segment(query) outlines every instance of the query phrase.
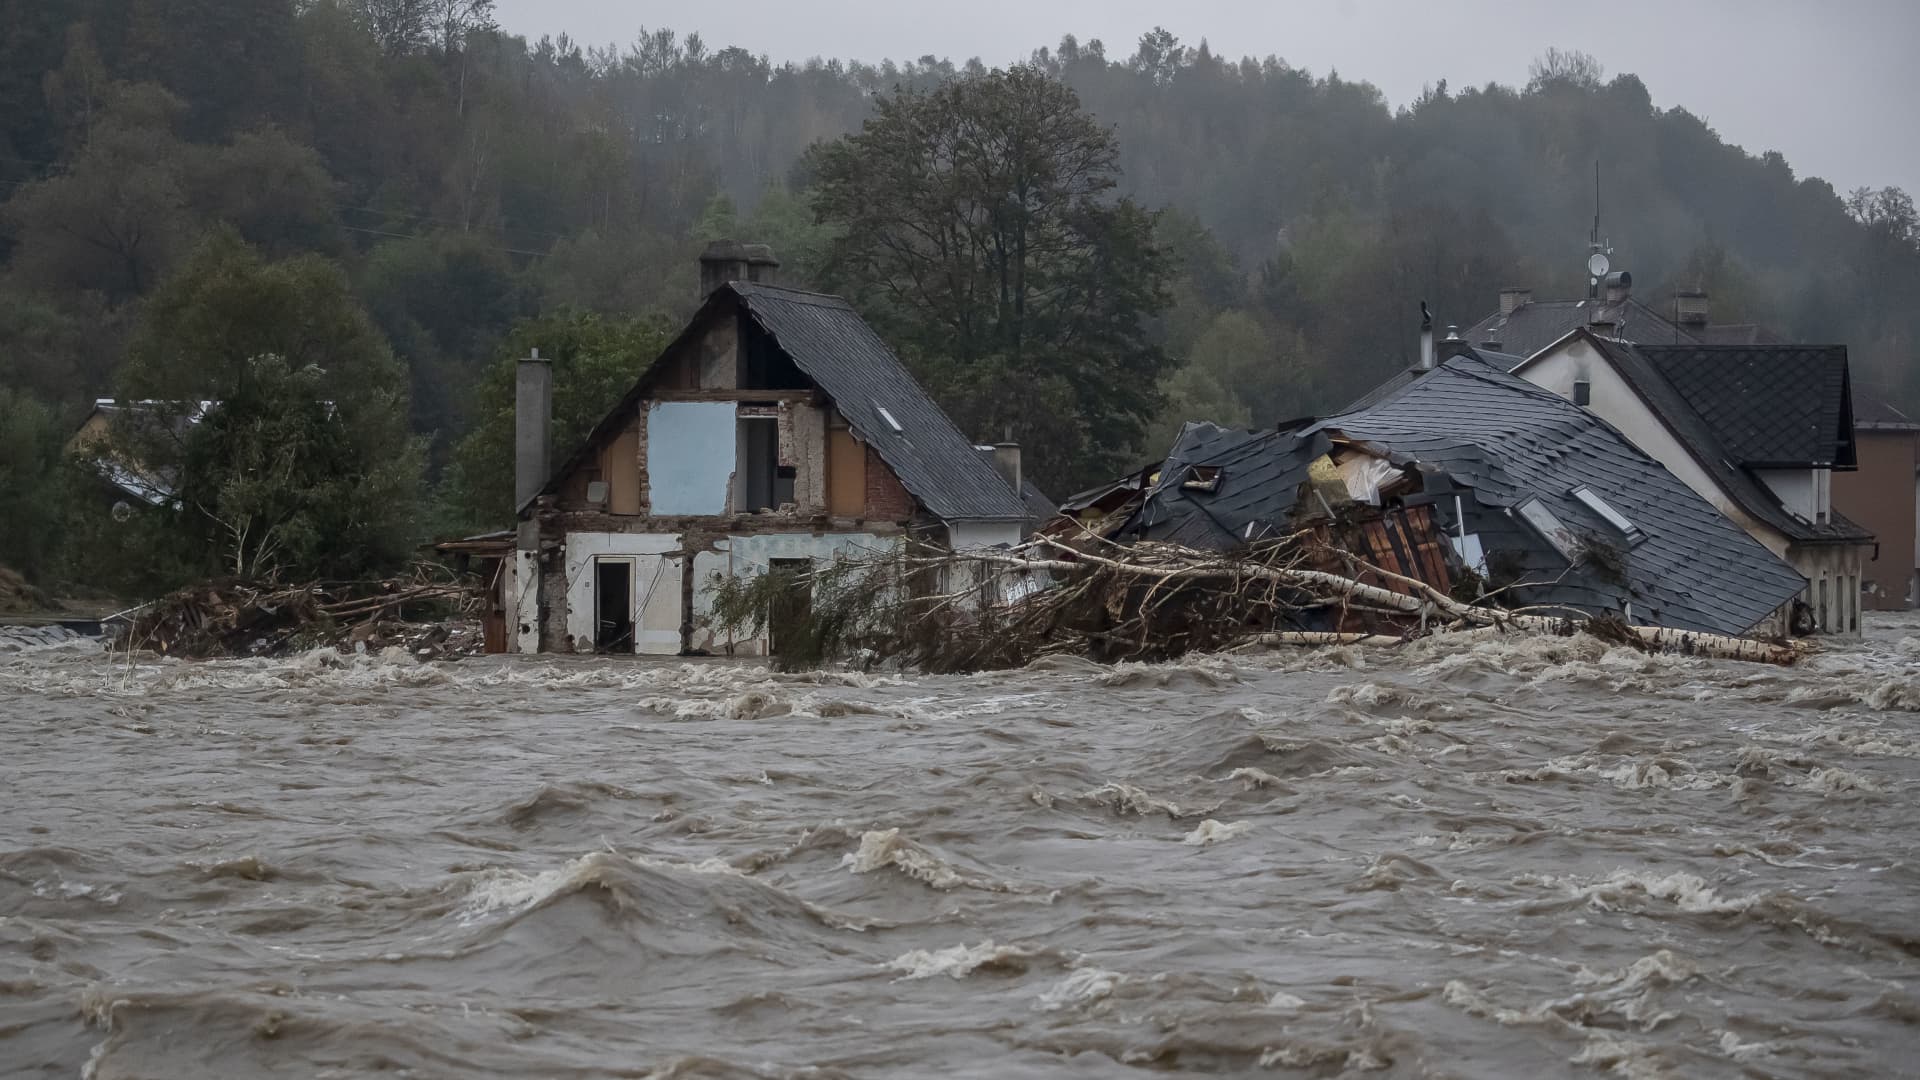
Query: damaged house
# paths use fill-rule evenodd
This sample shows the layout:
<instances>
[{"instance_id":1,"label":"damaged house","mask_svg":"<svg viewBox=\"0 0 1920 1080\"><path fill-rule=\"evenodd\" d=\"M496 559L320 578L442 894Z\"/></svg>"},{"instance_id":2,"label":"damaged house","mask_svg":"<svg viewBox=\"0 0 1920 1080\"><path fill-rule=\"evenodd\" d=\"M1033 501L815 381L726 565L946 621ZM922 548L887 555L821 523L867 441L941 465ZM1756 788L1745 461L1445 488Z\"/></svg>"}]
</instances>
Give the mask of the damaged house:
<instances>
[{"instance_id":1,"label":"damaged house","mask_svg":"<svg viewBox=\"0 0 1920 1080\"><path fill-rule=\"evenodd\" d=\"M959 550L1017 543L1030 529L1029 500L1044 503L1022 478L1018 446L980 447L965 437L847 301L772 283L776 262L764 246L720 242L701 255L703 305L675 341L649 366L576 451L555 469L546 462L551 369L537 358L521 362L517 395L517 529L498 541L497 604L511 651L764 654L779 647L773 640L734 640L704 624L715 582L834 558L895 550L911 537Z\"/></svg>"},{"instance_id":2,"label":"damaged house","mask_svg":"<svg viewBox=\"0 0 1920 1080\"><path fill-rule=\"evenodd\" d=\"M1858 634L1863 570L1875 557L1875 536L1833 508L1833 475L1855 470L1857 461L1847 350L1844 346L1773 344L1714 345L1633 343L1580 327L1528 357L1512 374L1550 391L1608 422L1803 577L1801 631ZM1886 552L1903 570L1907 551ZM1892 494L1903 497L1908 484L1900 483Z\"/></svg>"},{"instance_id":3,"label":"damaged house","mask_svg":"<svg viewBox=\"0 0 1920 1080\"><path fill-rule=\"evenodd\" d=\"M1457 341L1337 417L1288 423L1267 432L1228 431L1206 423L1189 423L1155 474L1090 497L1083 519L1099 515L1116 541L1164 540L1195 548L1226 551L1264 539L1307 532L1392 574L1414 578L1469 602L1498 589L1508 606L1557 613L1612 614L1630 623L1731 635L1772 632L1806 584L1798 573L1595 414L1507 372L1502 364ZM1112 501L1134 491L1130 514L1115 515ZM1405 592L1403 585L1375 576L1374 583Z\"/></svg>"}]
</instances>

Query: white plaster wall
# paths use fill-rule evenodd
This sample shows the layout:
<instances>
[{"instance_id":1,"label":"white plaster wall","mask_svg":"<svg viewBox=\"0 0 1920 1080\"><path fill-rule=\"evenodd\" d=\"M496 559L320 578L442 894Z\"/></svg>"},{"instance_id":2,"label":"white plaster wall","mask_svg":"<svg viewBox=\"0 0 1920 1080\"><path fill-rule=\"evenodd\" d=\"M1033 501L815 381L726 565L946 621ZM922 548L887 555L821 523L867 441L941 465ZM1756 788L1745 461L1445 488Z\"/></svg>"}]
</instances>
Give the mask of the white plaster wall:
<instances>
[{"instance_id":1,"label":"white plaster wall","mask_svg":"<svg viewBox=\"0 0 1920 1080\"><path fill-rule=\"evenodd\" d=\"M1024 539L1025 525L1021 522L952 521L947 523L949 532L949 544L953 550L960 551L990 547L998 545L1016 545Z\"/></svg>"},{"instance_id":2,"label":"white plaster wall","mask_svg":"<svg viewBox=\"0 0 1920 1080\"><path fill-rule=\"evenodd\" d=\"M803 559L816 560L896 553L903 543L900 537L884 537L867 533L782 533L732 536L716 543L715 550L694 553L694 645L718 653L730 651L736 655L764 656L768 647L765 636L751 639L735 638L704 624L712 609L711 579L716 573L723 577L748 577L766 573L773 559Z\"/></svg>"},{"instance_id":3,"label":"white plaster wall","mask_svg":"<svg viewBox=\"0 0 1920 1080\"><path fill-rule=\"evenodd\" d=\"M1819 487L1814 470L1806 469L1786 470L1755 470L1754 474L1782 503L1788 511L1808 522L1820 521L1824 516L1824 508L1819 505Z\"/></svg>"},{"instance_id":4,"label":"white plaster wall","mask_svg":"<svg viewBox=\"0 0 1920 1080\"><path fill-rule=\"evenodd\" d=\"M578 651L592 651L596 617L594 602L594 560L605 557L634 559L632 610L636 613L636 652L655 655L675 655L680 651L681 595L681 563L677 554L682 542L679 534L573 532L567 535L564 569L566 584L566 628Z\"/></svg>"},{"instance_id":5,"label":"white plaster wall","mask_svg":"<svg viewBox=\"0 0 1920 1080\"><path fill-rule=\"evenodd\" d=\"M1540 355L1515 374L1572 401L1574 381L1583 378L1590 382L1591 398L1589 410L1612 425L1640 450L1666 467L1670 472L1780 558L1786 558L1790 541L1776 530L1752 518L1729 497L1629 386L1586 341L1577 339Z\"/></svg>"},{"instance_id":6,"label":"white plaster wall","mask_svg":"<svg viewBox=\"0 0 1920 1080\"><path fill-rule=\"evenodd\" d=\"M516 551L514 557L507 565L508 580L506 584L509 601L507 606L514 623L510 630L515 652L532 654L539 651L540 622L539 593L540 572L537 552Z\"/></svg>"}]
</instances>

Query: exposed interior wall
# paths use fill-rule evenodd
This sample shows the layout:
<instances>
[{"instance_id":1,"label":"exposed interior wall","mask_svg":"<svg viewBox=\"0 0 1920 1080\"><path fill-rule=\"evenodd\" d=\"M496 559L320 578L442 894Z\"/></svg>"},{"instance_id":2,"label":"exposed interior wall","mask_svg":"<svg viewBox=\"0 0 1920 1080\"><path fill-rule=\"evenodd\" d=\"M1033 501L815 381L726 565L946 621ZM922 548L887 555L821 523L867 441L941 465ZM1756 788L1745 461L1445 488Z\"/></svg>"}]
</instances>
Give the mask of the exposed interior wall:
<instances>
[{"instance_id":1,"label":"exposed interior wall","mask_svg":"<svg viewBox=\"0 0 1920 1080\"><path fill-rule=\"evenodd\" d=\"M675 533L569 532L564 551L565 605L565 633L573 652L594 652L596 615L595 562L602 559L630 559L633 565L628 602L636 623L635 652L659 655L675 655L681 650L681 537Z\"/></svg>"},{"instance_id":2,"label":"exposed interior wall","mask_svg":"<svg viewBox=\"0 0 1920 1080\"><path fill-rule=\"evenodd\" d=\"M1903 609L1913 604L1915 568L1920 566L1916 553L1916 467L1920 467L1920 434L1908 431L1880 431L1865 429L1856 432L1858 470L1833 474L1833 507L1842 515L1875 533L1879 555L1862 568L1867 587L1862 602L1871 610Z\"/></svg>"},{"instance_id":3,"label":"exposed interior wall","mask_svg":"<svg viewBox=\"0 0 1920 1080\"><path fill-rule=\"evenodd\" d=\"M730 402L654 402L647 403L647 490L651 512L656 515L726 515L736 456L736 406Z\"/></svg>"},{"instance_id":4,"label":"exposed interior wall","mask_svg":"<svg viewBox=\"0 0 1920 1080\"><path fill-rule=\"evenodd\" d=\"M1588 410L1618 429L1632 444L1656 461L1778 557L1786 558L1790 540L1777 530L1753 518L1730 497L1597 351L1586 340L1576 339L1538 357L1517 373L1520 377L1573 401L1573 384L1580 379L1589 383L1591 397Z\"/></svg>"},{"instance_id":5,"label":"exposed interior wall","mask_svg":"<svg viewBox=\"0 0 1920 1080\"><path fill-rule=\"evenodd\" d=\"M854 436L850 429L843 424L827 432L827 476L825 501L831 515L837 517L856 518L864 516L866 491L866 449Z\"/></svg>"}]
</instances>

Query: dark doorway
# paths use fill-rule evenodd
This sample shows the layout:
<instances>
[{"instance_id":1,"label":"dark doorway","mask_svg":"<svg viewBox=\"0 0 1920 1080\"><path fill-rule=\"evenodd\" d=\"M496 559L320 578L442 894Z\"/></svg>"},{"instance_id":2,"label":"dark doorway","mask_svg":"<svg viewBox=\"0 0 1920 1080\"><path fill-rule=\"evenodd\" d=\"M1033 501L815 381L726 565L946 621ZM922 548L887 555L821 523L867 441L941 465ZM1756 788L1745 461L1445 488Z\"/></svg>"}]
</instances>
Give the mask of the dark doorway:
<instances>
[{"instance_id":1,"label":"dark doorway","mask_svg":"<svg viewBox=\"0 0 1920 1080\"><path fill-rule=\"evenodd\" d=\"M594 646L599 652L632 652L634 648L634 621L632 607L633 561L601 559L595 561L596 628Z\"/></svg>"},{"instance_id":2,"label":"dark doorway","mask_svg":"<svg viewBox=\"0 0 1920 1080\"><path fill-rule=\"evenodd\" d=\"M811 614L811 582L809 576L813 561L806 559L771 559L769 566L770 572L782 579L783 587L773 601L768 621L769 631L769 652L773 655L786 655L803 644L798 640Z\"/></svg>"}]
</instances>

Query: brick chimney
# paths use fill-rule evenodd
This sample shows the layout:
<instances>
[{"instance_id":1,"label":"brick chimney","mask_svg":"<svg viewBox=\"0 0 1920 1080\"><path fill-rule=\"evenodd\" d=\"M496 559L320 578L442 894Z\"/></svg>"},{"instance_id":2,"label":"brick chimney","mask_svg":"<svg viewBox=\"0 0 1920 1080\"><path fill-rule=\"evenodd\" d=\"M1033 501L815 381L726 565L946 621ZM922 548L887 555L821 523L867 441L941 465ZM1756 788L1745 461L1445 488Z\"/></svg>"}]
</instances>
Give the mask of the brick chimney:
<instances>
[{"instance_id":1,"label":"brick chimney","mask_svg":"<svg viewBox=\"0 0 1920 1080\"><path fill-rule=\"evenodd\" d=\"M711 242L700 256L700 296L703 300L728 282L748 281L773 285L779 263L767 244L744 244L729 239Z\"/></svg>"},{"instance_id":2,"label":"brick chimney","mask_svg":"<svg viewBox=\"0 0 1920 1080\"><path fill-rule=\"evenodd\" d=\"M1622 269L1609 274L1605 279L1606 294L1606 302L1610 304L1620 304L1630 297L1632 281L1631 273Z\"/></svg>"},{"instance_id":3,"label":"brick chimney","mask_svg":"<svg viewBox=\"0 0 1920 1080\"><path fill-rule=\"evenodd\" d=\"M1499 309L1502 316L1510 315L1516 310L1531 302L1533 291L1529 288L1510 286L1500 290L1499 297Z\"/></svg>"},{"instance_id":4,"label":"brick chimney","mask_svg":"<svg viewBox=\"0 0 1920 1080\"><path fill-rule=\"evenodd\" d=\"M1708 325L1710 312L1709 299L1707 292L1701 289L1690 289L1676 292L1674 298L1675 322L1684 328L1695 328Z\"/></svg>"}]
</instances>

